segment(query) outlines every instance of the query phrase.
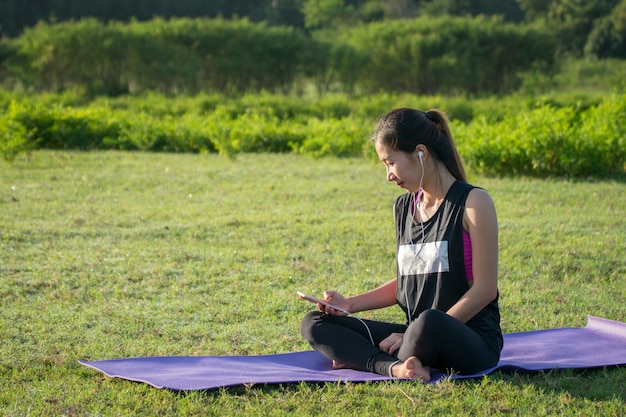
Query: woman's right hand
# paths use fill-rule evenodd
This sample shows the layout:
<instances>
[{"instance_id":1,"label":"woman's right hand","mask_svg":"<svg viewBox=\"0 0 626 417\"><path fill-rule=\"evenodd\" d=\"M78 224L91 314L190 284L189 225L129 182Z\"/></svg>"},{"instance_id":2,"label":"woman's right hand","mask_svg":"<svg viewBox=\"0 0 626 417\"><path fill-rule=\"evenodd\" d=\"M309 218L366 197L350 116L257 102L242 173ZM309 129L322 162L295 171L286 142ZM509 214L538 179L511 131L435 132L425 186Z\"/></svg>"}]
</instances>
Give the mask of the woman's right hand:
<instances>
[{"instance_id":1,"label":"woman's right hand","mask_svg":"<svg viewBox=\"0 0 626 417\"><path fill-rule=\"evenodd\" d=\"M400 347L402 346L404 334L402 333L392 333L386 338L380 342L379 347L380 350L389 354L392 355L399 350Z\"/></svg>"},{"instance_id":2,"label":"woman's right hand","mask_svg":"<svg viewBox=\"0 0 626 417\"><path fill-rule=\"evenodd\" d=\"M323 296L325 301L337 307L347 311L351 311L350 306L345 297L336 291L324 291ZM324 313L329 315L338 316L344 316L348 315L344 312L318 303L317 305L319 310Z\"/></svg>"}]
</instances>

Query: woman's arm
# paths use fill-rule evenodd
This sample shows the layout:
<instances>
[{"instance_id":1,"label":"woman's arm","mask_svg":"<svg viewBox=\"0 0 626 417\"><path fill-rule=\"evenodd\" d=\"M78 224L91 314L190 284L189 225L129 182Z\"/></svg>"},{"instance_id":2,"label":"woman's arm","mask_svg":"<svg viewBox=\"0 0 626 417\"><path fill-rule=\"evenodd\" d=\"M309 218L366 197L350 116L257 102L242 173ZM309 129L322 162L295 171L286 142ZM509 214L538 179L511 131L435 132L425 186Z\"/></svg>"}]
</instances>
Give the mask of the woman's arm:
<instances>
[{"instance_id":1,"label":"woman's arm","mask_svg":"<svg viewBox=\"0 0 626 417\"><path fill-rule=\"evenodd\" d=\"M396 300L396 279L394 279L370 291L351 297L346 297L335 291L324 291L324 300L331 304L354 313L361 311L370 310L387 307L395 304ZM342 313L331 308L318 304L318 308L327 314L336 315L342 315Z\"/></svg>"},{"instance_id":2,"label":"woman's arm","mask_svg":"<svg viewBox=\"0 0 626 417\"><path fill-rule=\"evenodd\" d=\"M351 307L349 311L353 312L378 309L388 307L394 305L396 302L396 292L397 280L393 279L386 283L372 290L353 297L350 297L346 300Z\"/></svg>"},{"instance_id":3,"label":"woman's arm","mask_svg":"<svg viewBox=\"0 0 626 417\"><path fill-rule=\"evenodd\" d=\"M464 226L470 236L472 247L472 269L474 280L469 290L446 313L463 322L467 322L489 303L497 297L498 265L498 227L496 211L493 201L487 192L481 189L473 189L468 196L464 217Z\"/></svg>"}]
</instances>

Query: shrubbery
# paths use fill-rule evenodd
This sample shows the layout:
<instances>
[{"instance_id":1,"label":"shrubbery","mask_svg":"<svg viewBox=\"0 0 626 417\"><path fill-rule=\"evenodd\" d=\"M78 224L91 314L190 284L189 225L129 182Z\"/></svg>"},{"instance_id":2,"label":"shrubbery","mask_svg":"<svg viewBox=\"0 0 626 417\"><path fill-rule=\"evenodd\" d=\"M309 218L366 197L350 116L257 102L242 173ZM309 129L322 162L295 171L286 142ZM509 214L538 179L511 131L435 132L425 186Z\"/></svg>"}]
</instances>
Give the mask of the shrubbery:
<instances>
[{"instance_id":1,"label":"shrubbery","mask_svg":"<svg viewBox=\"0 0 626 417\"><path fill-rule=\"evenodd\" d=\"M443 17L375 23L343 31L338 38L340 42L353 47L367 56L354 70L357 82L365 91L409 91L429 94L442 93L498 93L515 91L520 85L519 73L532 70L550 71L554 66L555 43L549 34L527 26L506 24L497 18L464 18Z\"/></svg>"},{"instance_id":2,"label":"shrubbery","mask_svg":"<svg viewBox=\"0 0 626 417\"><path fill-rule=\"evenodd\" d=\"M243 20L203 19L156 19L146 22L110 22L106 24L90 18L53 24L42 22L27 30L18 38L0 41L0 83L36 91L59 91L80 87L92 94L116 95L152 91L168 94L208 92L226 94L263 91L275 93L301 91L305 85L315 85L319 91L368 92L455 93L512 92L520 86L520 73L539 70L549 72L553 69L555 46L551 35L530 26L507 24L496 18L447 17L423 18L365 24L336 33L332 31L320 32L313 36L292 28L268 26Z\"/></svg>"},{"instance_id":3,"label":"shrubbery","mask_svg":"<svg viewBox=\"0 0 626 417\"><path fill-rule=\"evenodd\" d=\"M465 160L472 168L491 174L514 174L588 176L624 172L626 158L626 95L609 97L597 106L585 109L574 106L556 108L547 104L530 111L508 116L502 120L494 123L484 117L480 117L466 125L459 126L456 130L457 143Z\"/></svg>"},{"instance_id":4,"label":"shrubbery","mask_svg":"<svg viewBox=\"0 0 626 417\"><path fill-rule=\"evenodd\" d=\"M229 155L245 152L294 152L318 157L327 156L345 157L372 154L369 139L378 116L393 107L410 106L425 109L438 106L452 116L452 130L461 154L470 169L491 174L512 174L590 176L624 172L626 157L626 95L613 95L595 104L588 103L584 106L540 103L524 102L515 98L475 100L470 105L462 100L384 94L367 96L359 99L338 95L308 101L291 97L264 95L248 95L230 99L217 95L203 95L173 99L152 94L140 97L102 98L80 106L72 96L67 99L74 105L63 104L49 96L26 98L6 94L0 98L0 105L4 111L0 117L0 152L9 160L21 152L37 149L110 149L179 152L218 152Z\"/></svg>"},{"instance_id":5,"label":"shrubbery","mask_svg":"<svg viewBox=\"0 0 626 417\"><path fill-rule=\"evenodd\" d=\"M114 22L105 25L95 19L84 19L77 22L50 24L41 22L10 43L17 54L7 59L6 65L10 73L24 85L38 89L55 91L81 86L93 93L113 95L151 90L167 93L206 90L218 92L273 90L289 89L301 68L308 42L304 34L289 28L269 27L244 20L227 21L222 19L177 19L169 21L158 19L149 22L125 24Z\"/></svg>"}]
</instances>

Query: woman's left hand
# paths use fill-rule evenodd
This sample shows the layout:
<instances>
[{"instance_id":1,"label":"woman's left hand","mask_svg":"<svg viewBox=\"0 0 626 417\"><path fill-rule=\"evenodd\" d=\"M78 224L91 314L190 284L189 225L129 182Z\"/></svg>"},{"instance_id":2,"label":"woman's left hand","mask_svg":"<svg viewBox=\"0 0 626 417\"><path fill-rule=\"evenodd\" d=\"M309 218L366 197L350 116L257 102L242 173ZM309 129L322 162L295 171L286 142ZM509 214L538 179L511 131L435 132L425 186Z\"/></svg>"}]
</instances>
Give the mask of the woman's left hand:
<instances>
[{"instance_id":1,"label":"woman's left hand","mask_svg":"<svg viewBox=\"0 0 626 417\"><path fill-rule=\"evenodd\" d=\"M392 355L397 351L398 351L401 346L403 342L404 333L393 333L379 343L379 348L380 350L389 354Z\"/></svg>"}]
</instances>

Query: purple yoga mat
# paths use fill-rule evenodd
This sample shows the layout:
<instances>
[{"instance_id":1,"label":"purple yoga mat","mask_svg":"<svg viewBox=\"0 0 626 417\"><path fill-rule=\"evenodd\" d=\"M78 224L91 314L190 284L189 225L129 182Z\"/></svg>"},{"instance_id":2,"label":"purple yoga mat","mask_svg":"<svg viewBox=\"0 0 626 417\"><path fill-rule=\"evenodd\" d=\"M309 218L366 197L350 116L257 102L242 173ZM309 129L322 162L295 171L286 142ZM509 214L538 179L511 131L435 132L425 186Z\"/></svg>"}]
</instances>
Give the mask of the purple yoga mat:
<instances>
[{"instance_id":1,"label":"purple yoga mat","mask_svg":"<svg viewBox=\"0 0 626 417\"><path fill-rule=\"evenodd\" d=\"M302 382L356 382L388 380L392 378L371 373L351 370L333 370L329 359L315 351L256 356L173 356L147 357L92 361L78 361L83 365L97 370L111 377L146 383L157 388L165 388L177 391L205 390L238 385L267 384ZM505 334L501 359L497 366L474 375L448 375L433 369L431 376L433 383L447 378L473 378L483 376L497 370L528 372L556 369L575 369L622 365L626 364L626 323L589 316L587 326L583 328L562 328Z\"/></svg>"}]
</instances>

